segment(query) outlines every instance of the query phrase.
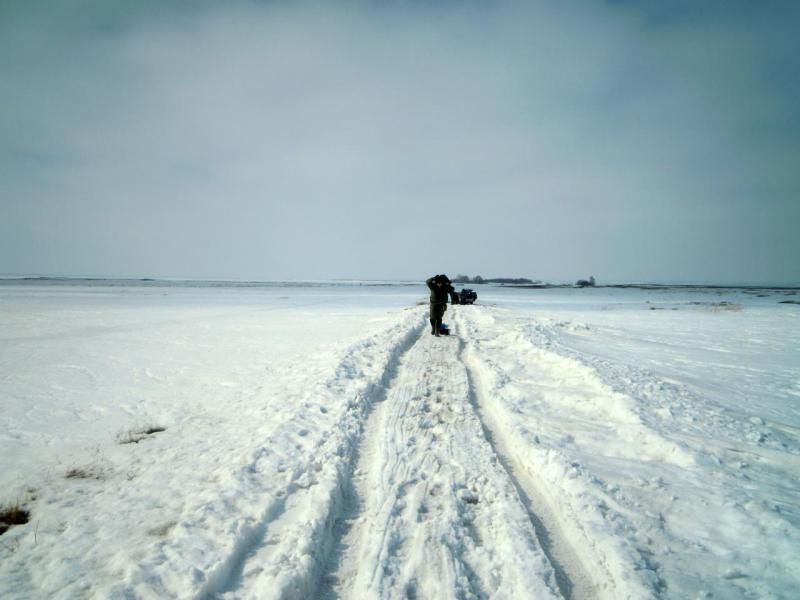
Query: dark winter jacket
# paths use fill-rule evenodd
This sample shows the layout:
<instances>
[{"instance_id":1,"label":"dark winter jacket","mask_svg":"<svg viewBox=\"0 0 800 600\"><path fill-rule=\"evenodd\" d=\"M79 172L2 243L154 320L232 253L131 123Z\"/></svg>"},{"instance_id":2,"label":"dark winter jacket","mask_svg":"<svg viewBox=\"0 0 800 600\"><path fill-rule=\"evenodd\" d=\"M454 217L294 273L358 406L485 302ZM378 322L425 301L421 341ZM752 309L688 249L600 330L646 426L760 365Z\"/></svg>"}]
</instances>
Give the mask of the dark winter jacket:
<instances>
[{"instance_id":1,"label":"dark winter jacket","mask_svg":"<svg viewBox=\"0 0 800 600\"><path fill-rule=\"evenodd\" d=\"M426 284L431 291L430 296L430 303L433 307L435 305L446 306L449 293L454 292L454 288L449 283L444 284L440 287L434 283L434 276L426 280Z\"/></svg>"}]
</instances>

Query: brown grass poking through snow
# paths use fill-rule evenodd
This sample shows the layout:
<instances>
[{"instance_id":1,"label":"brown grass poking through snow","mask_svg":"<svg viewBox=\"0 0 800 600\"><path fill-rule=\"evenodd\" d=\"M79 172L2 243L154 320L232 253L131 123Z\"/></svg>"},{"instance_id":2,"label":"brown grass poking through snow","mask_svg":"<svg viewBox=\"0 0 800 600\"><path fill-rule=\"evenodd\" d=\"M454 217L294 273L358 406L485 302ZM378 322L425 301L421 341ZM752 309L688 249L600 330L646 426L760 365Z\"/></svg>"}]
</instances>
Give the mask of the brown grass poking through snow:
<instances>
[{"instance_id":1,"label":"brown grass poking through snow","mask_svg":"<svg viewBox=\"0 0 800 600\"><path fill-rule=\"evenodd\" d=\"M137 443L151 435L165 431L166 427L150 424L148 425L135 427L128 430L119 432L116 437L118 443L123 444Z\"/></svg>"},{"instance_id":2,"label":"brown grass poking through snow","mask_svg":"<svg viewBox=\"0 0 800 600\"><path fill-rule=\"evenodd\" d=\"M65 473L65 477L69 479L87 479L93 477L87 470L78 468L71 468Z\"/></svg>"},{"instance_id":3,"label":"brown grass poking through snow","mask_svg":"<svg viewBox=\"0 0 800 600\"><path fill-rule=\"evenodd\" d=\"M24 524L28 522L30 517L29 511L27 510L18 503L0 507L0 535L6 532L11 526Z\"/></svg>"},{"instance_id":4,"label":"brown grass poking through snow","mask_svg":"<svg viewBox=\"0 0 800 600\"><path fill-rule=\"evenodd\" d=\"M68 479L93 479L100 480L104 479L106 475L105 470L100 466L92 465L85 467L74 467L67 470L64 476Z\"/></svg>"}]
</instances>

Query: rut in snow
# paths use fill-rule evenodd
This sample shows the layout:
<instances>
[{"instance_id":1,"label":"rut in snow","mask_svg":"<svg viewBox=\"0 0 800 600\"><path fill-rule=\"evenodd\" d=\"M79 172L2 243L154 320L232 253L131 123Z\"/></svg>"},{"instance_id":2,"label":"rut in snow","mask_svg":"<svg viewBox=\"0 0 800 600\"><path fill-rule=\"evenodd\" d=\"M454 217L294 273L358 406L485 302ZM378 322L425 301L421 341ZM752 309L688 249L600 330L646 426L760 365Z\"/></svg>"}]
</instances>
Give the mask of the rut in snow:
<instances>
[{"instance_id":1,"label":"rut in snow","mask_svg":"<svg viewBox=\"0 0 800 600\"><path fill-rule=\"evenodd\" d=\"M477 413L469 373L461 357L461 341L455 337L434 338L426 333L404 354L384 400L370 415L358 453L358 462L348 489L344 490L345 508L332 528L336 538L326 574L321 581L317 596L331 598L439 597L476 598L532 596L542 598L569 597L574 586L570 572L556 565L544 548L549 542L540 540L541 529L525 497L498 456Z\"/></svg>"},{"instance_id":2,"label":"rut in snow","mask_svg":"<svg viewBox=\"0 0 800 600\"><path fill-rule=\"evenodd\" d=\"M505 448L501 437L485 413L486 395L475 367L467 357L467 348L464 342L460 339L460 355L467 368L470 401L481 423L484 436L496 454L500 463L512 482L528 514L530 520L535 529L543 550L555 570L557 584L560 592L567 600L581 600L594 597L592 582L550 513L541 499L536 484L520 470Z\"/></svg>"},{"instance_id":3,"label":"rut in snow","mask_svg":"<svg viewBox=\"0 0 800 600\"><path fill-rule=\"evenodd\" d=\"M664 444L626 410L625 400L602 386L596 386L591 376L566 359L549 351L537 351L516 331L498 325L491 310L463 312L456 317L465 343L464 359L471 373L474 392L473 401L489 439L523 497L527 497L534 516L550 535L542 537L555 564L560 564L571 583L566 591L576 598L657 598L664 590L656 565L622 533L631 529L620 506L606 504L607 496L592 496L594 481L581 471L581 464L562 445L569 438L561 438L554 445L549 439L551 427L555 430L574 419L593 420L602 424L610 422L611 435L621 428L632 428L635 434L651 442L648 452L667 450L659 456L675 459L674 445ZM633 451L626 444L621 446L625 452Z\"/></svg>"},{"instance_id":4,"label":"rut in snow","mask_svg":"<svg viewBox=\"0 0 800 600\"><path fill-rule=\"evenodd\" d=\"M231 553L208 574L206 582L197 594L198 598L311 598L334 542L331 534L332 524L341 512L356 455L353 451L363 434L362 426L373 406L384 398L389 381L393 379L399 359L418 336L420 325L404 321L380 337L367 339L353 346L337 369L335 375L311 394L334 394L344 409L334 429L318 446L309 450L309 456L287 478L288 485L265 499L267 507L256 521L238 527ZM244 467L246 471L259 472L258 457L269 453L269 444L257 450L254 462ZM365 381L364 365L369 366L374 374Z\"/></svg>"}]
</instances>

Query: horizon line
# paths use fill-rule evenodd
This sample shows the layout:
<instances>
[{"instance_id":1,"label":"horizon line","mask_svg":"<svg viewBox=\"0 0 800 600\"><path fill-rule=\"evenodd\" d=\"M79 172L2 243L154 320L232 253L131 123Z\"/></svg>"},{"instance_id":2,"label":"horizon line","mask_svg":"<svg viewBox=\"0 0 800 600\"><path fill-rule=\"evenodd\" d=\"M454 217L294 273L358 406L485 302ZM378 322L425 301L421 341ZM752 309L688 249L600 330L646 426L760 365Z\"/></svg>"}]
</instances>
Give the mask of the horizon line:
<instances>
[{"instance_id":1,"label":"horizon line","mask_svg":"<svg viewBox=\"0 0 800 600\"><path fill-rule=\"evenodd\" d=\"M352 277L287 279L289 278L265 278L261 279L245 278L202 278L198 277L142 276L59 275L18 274L0 274L0 281L86 281L192 283L229 283L233 284L330 283L364 282L389 284L394 283L424 285L424 280L399 278L368 278ZM611 280L603 283L598 283L592 287L602 288L628 286L670 287L737 288L787 289L800 289L800 282L754 282L681 280L659 281ZM516 287L533 285L544 287L570 287L575 285L575 281L559 280L549 281L533 279L531 284L499 284L506 287ZM493 285L490 283L467 282L463 285ZM496 279L512 279L516 277L486 277L485 280ZM515 279L531 279L521 277Z\"/></svg>"}]
</instances>

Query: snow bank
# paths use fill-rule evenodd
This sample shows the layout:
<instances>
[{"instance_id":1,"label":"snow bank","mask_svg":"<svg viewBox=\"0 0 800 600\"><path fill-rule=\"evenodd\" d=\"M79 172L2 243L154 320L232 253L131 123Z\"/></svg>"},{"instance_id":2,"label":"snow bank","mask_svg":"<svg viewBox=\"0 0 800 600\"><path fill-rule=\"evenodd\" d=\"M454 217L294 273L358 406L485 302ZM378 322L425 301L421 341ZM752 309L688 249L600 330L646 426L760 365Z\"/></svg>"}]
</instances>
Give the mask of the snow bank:
<instances>
[{"instance_id":1,"label":"snow bank","mask_svg":"<svg viewBox=\"0 0 800 600\"><path fill-rule=\"evenodd\" d=\"M504 436L508 451L529 474L587 569L600 573L596 581L625 582L624 593L636 598L652 594L670 597L754 597L791 598L799 587L800 525L796 486L800 473L796 385L800 379L799 314L764 298L752 300L742 293L725 296L740 307L737 311L715 310L719 294L669 294L668 311L650 311L659 294L622 302L597 294L580 303L573 295L537 305L518 303L513 310L502 308L460 313L468 331L469 356L486 389L487 410ZM621 596L619 588L606 596Z\"/></svg>"}]
</instances>

